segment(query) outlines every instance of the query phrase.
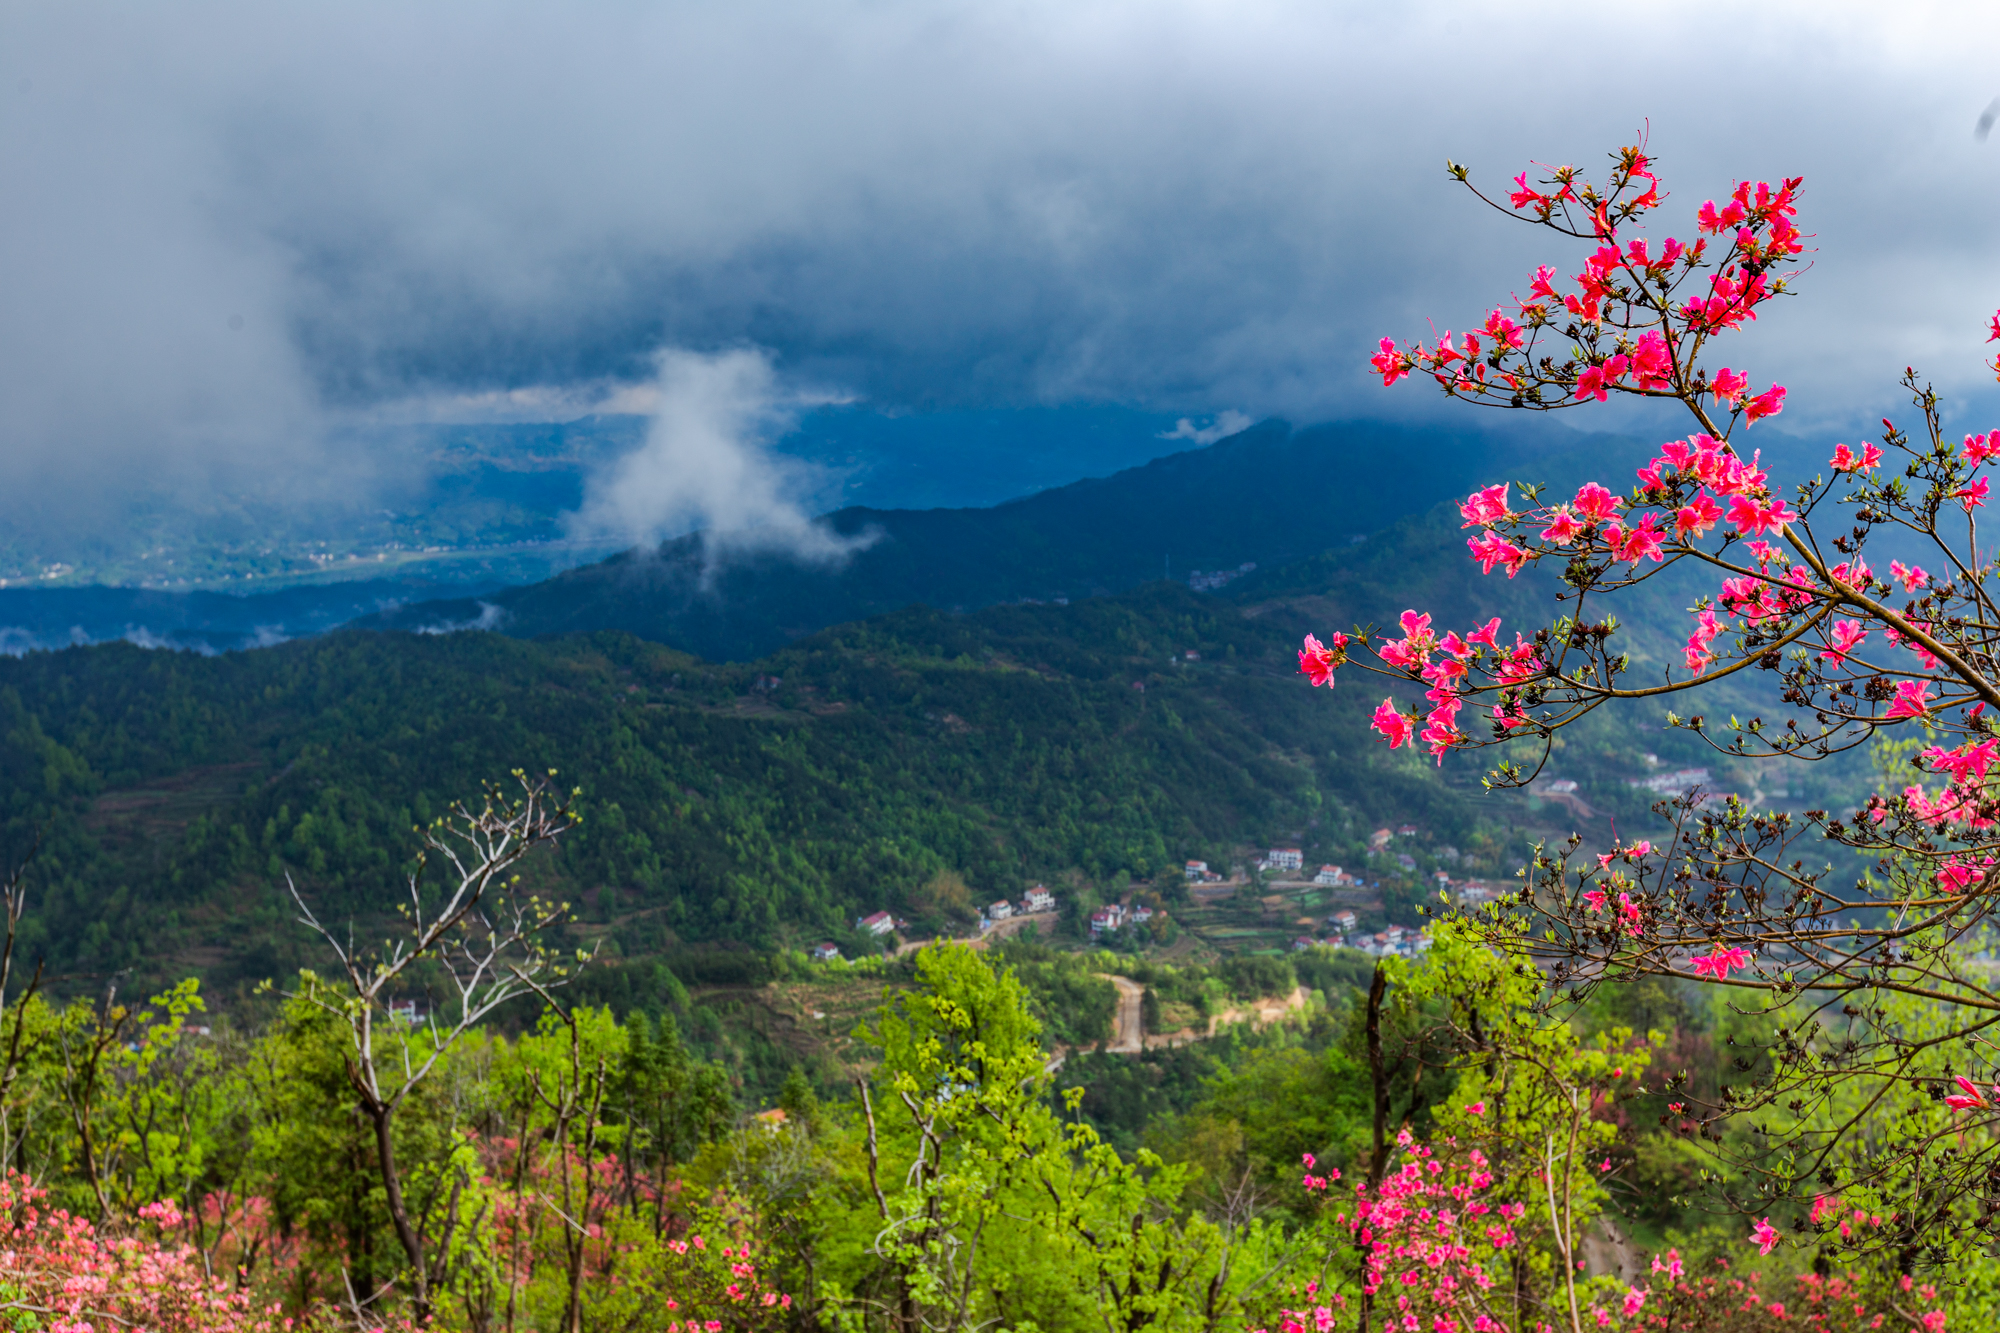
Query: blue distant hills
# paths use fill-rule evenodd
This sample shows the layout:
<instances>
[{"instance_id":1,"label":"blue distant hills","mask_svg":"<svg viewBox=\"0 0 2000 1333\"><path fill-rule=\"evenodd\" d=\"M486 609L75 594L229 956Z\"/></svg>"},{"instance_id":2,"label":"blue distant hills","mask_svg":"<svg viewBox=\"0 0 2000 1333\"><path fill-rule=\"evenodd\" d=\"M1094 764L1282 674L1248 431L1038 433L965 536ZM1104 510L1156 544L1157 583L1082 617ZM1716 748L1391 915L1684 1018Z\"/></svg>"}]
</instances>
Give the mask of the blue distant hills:
<instances>
[{"instance_id":1,"label":"blue distant hills","mask_svg":"<svg viewBox=\"0 0 2000 1333\"><path fill-rule=\"evenodd\" d=\"M812 414L783 449L826 470L829 496L871 500L832 508L823 521L830 531L865 543L841 563L815 565L774 553L722 555L698 532L565 570L583 551L561 546L560 514L580 499L585 471L639 438L639 418L591 418L562 426L436 428L425 439L450 465L429 480L435 526L459 516L468 541L424 561L396 561L382 577L321 580L248 593L107 586L0 588L0 647L12 652L121 638L156 646L223 652L323 632L339 625L433 633L480 627L528 638L615 628L713 660L750 660L824 627L917 604L949 610L1107 595L1162 578L1215 589L1253 565L1265 571L1351 542L1531 460L1572 452L1587 439L1544 421L1461 430L1361 421L1296 428L1270 420L1214 443L1172 452L1162 418L1107 409L896 419L846 408ZM462 517L483 507L497 515L483 528Z\"/></svg>"}]
</instances>

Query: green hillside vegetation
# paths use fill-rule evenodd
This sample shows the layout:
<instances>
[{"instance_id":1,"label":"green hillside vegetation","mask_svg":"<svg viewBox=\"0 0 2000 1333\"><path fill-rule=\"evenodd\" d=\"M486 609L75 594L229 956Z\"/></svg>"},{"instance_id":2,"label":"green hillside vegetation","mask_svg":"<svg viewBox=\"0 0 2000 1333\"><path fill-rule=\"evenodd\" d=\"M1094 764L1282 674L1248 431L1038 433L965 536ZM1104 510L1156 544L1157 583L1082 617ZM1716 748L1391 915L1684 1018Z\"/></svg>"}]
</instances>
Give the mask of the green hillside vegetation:
<instances>
[{"instance_id":1,"label":"green hillside vegetation","mask_svg":"<svg viewBox=\"0 0 2000 1333\"><path fill-rule=\"evenodd\" d=\"M59 970L192 967L225 988L285 970L299 955L281 889L289 872L325 916L366 921L394 903L416 825L509 768L556 769L582 787L585 823L574 840L530 868L612 958L666 958L687 981L736 979L753 953L835 939L854 953L853 918L886 907L914 917L919 932L952 924L924 914L921 888L943 871L962 875L982 903L1047 880L1076 911L1196 856L1226 866L1245 848L1298 837L1325 858L1358 857L1370 829L1419 814L1432 836L1470 849L1507 816L1468 771L1450 776L1371 743L1359 694L1305 691L1295 674L1290 629L1170 586L1064 607L1006 607L962 618L920 609L840 628L750 666L716 666L619 634L534 644L483 633L436 637L347 633L214 659L110 645L0 661L0 726L9 848L47 831L26 947Z\"/></svg>"}]
</instances>

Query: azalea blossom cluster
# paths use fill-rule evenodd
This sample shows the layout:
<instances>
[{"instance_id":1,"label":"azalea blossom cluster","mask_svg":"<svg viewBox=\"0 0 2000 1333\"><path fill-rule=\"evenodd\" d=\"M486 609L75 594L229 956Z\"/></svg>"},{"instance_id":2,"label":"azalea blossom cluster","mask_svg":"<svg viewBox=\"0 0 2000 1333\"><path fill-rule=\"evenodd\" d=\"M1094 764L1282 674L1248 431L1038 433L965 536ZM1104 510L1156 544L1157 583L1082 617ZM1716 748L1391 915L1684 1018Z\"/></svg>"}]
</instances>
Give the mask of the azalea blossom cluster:
<instances>
[{"instance_id":1,"label":"azalea blossom cluster","mask_svg":"<svg viewBox=\"0 0 2000 1333\"><path fill-rule=\"evenodd\" d=\"M0 1311L11 1326L47 1328L51 1333L87 1333L100 1327L139 1327L158 1333L277 1333L292 1326L277 1306L261 1305L227 1276L210 1276L193 1247L168 1239L101 1232L90 1221L44 1205L45 1193L11 1170L0 1178ZM173 1202L159 1202L140 1209L143 1222L170 1237L185 1221Z\"/></svg>"},{"instance_id":2,"label":"azalea blossom cluster","mask_svg":"<svg viewBox=\"0 0 2000 1333\"><path fill-rule=\"evenodd\" d=\"M1401 1161L1375 1188L1356 1184L1350 1209L1339 1211L1334 1222L1352 1237L1361 1254L1360 1290L1370 1299L1371 1333L1418 1329L1446 1333L1554 1333L1544 1319L1516 1330L1497 1296L1504 1263L1523 1246L1524 1203L1495 1201L1495 1172L1485 1155L1475 1147L1458 1153L1456 1143L1446 1142L1444 1155L1416 1140L1406 1126L1395 1139ZM1318 1298L1312 1305L1283 1311L1277 1333L1327 1333L1347 1303L1343 1294L1325 1292L1313 1282L1303 1294ZM1313 1176L1314 1158L1306 1154L1304 1186L1309 1192L1326 1192L1340 1175ZM1616 1306L1628 1316L1645 1302L1644 1291L1627 1287ZM1601 1328L1611 1321L1611 1309L1592 1310L1593 1321Z\"/></svg>"},{"instance_id":3,"label":"azalea blossom cluster","mask_svg":"<svg viewBox=\"0 0 2000 1333\"><path fill-rule=\"evenodd\" d=\"M1886 417L1876 440L1826 442L1816 474L1784 484L1735 436L1784 410L1786 391L1716 357L1716 339L1747 329L1805 252L1797 217L1802 182L1742 183L1699 206L1680 237L1638 235L1667 202L1644 146L1621 149L1601 185L1561 167L1486 203L1580 244L1585 256L1566 280L1544 265L1514 305L1491 308L1472 334L1381 346L1372 363L1386 385L1423 372L1456 398L1547 411L1628 395L1680 403L1694 428L1632 459L1629 480L1590 480L1573 490L1494 482L1459 505L1469 556L1485 576L1548 575L1560 612L1532 627L1444 627L1415 607L1386 635L1358 627L1328 645L1309 637L1299 660L1313 685L1359 668L1398 682L1373 712L1373 728L1391 748L1420 744L1439 762L1453 750L1505 746L1488 785L1524 787L1542 772L1558 732L1604 705L1720 688L1722 725L1699 709L1651 712L1734 761L1827 758L1905 726L1922 734L1886 756L1897 777L1853 810L1757 811L1739 799L1696 790L1656 807L1670 834L1603 853L1543 846L1514 894L1480 914L1490 942L1534 962L1559 991L1581 997L1605 982L1652 974L1727 988L1732 1002L1769 1016L1768 1050L1705 1107L1684 1092L1669 1110L1737 1163L1759 1244L1775 1243L1772 1200L1859 1191L1895 1222L1833 1239L1942 1264L2000 1230L2000 1065L1955 1068L1937 1051L1984 1048L1983 1016L2000 1010L2000 983L1958 960L1988 935L2000 881L2000 572L1978 531L2000 457L2000 429L1948 429L1938 395L1910 368L1900 378L1919 420L1905 429ZM1833 1107L1905 1105L1923 1130L1849 1151ZM1644 620L1638 644L1605 602L1679 566L1671 596L1688 617ZM1941 1008L1941 1036L1905 1013L1909 995ZM1748 1149L1722 1133L1731 1120L1756 1126ZM1836 880L1827 842L1852 853ZM1807 1179L1790 1174L1805 1159L1821 1163ZM2000 312L1983 331L2000 342Z\"/></svg>"},{"instance_id":4,"label":"azalea blossom cluster","mask_svg":"<svg viewBox=\"0 0 2000 1333\"><path fill-rule=\"evenodd\" d=\"M1740 182L1722 206L1708 200L1697 210L1693 239L1627 237L1666 201L1643 145L1622 149L1602 186L1584 182L1574 167L1558 167L1536 188L1517 175L1507 209L1561 234L1595 244L1562 288L1555 267L1538 266L1526 297L1492 309L1477 330L1402 347L1383 337L1371 364L1387 386L1415 372L1430 374L1450 396L1511 406L1557 407L1607 399L1611 392L1667 397L1705 393L1751 422L1781 411L1786 391L1776 384L1754 393L1747 374L1724 367L1710 375L1693 368L1693 358L1707 339L1756 319L1758 306L1786 290L1782 268L1797 261L1805 242L1794 221L1800 179L1779 184ZM1563 347L1560 359L1542 350L1553 339ZM1453 166L1454 178L1470 185L1466 170ZM1474 193L1498 209L1503 206L1474 188Z\"/></svg>"},{"instance_id":5,"label":"azalea blossom cluster","mask_svg":"<svg viewBox=\"0 0 2000 1333\"><path fill-rule=\"evenodd\" d=\"M1622 1327L1632 1333L1656 1330L1660 1333L1780 1333L1785 1330L1811 1329L1816 1333L1882 1333L1915 1328L1925 1333L1944 1333L1948 1325L1940 1291L1905 1276L1887 1290L1857 1274L1806 1272L1781 1282L1755 1272L1738 1272L1728 1261L1710 1261L1701 1272L1688 1272L1676 1250L1652 1260L1652 1278L1640 1307L1630 1311ZM1767 1288L1789 1286L1789 1294L1767 1294Z\"/></svg>"}]
</instances>

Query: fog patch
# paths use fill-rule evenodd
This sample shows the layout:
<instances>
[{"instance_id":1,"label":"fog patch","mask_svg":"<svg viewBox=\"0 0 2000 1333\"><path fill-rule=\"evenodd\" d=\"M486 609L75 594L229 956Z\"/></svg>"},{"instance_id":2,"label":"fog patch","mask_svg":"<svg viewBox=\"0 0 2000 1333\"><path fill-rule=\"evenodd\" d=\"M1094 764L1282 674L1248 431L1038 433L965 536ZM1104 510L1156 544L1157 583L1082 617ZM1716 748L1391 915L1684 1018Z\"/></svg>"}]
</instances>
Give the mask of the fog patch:
<instances>
[{"instance_id":1,"label":"fog patch","mask_svg":"<svg viewBox=\"0 0 2000 1333\"><path fill-rule=\"evenodd\" d=\"M1255 422L1247 414L1234 410L1227 410L1212 418L1206 426L1198 426L1193 418L1180 418L1173 430L1159 433L1156 438L1164 440L1187 440L1198 446L1205 446L1248 429Z\"/></svg>"},{"instance_id":2,"label":"fog patch","mask_svg":"<svg viewBox=\"0 0 2000 1333\"><path fill-rule=\"evenodd\" d=\"M568 525L577 538L622 540L647 548L692 531L701 531L706 565L710 568L737 553L772 553L815 564L837 563L874 541L876 533L844 536L810 514L808 505L828 493L836 479L827 470L774 454L769 447L794 427L801 410L830 400L780 386L770 355L761 349L740 349L711 354L668 348L656 356L657 376L643 396L653 402L652 419L641 447L602 468L587 483L584 503Z\"/></svg>"},{"instance_id":3,"label":"fog patch","mask_svg":"<svg viewBox=\"0 0 2000 1333\"><path fill-rule=\"evenodd\" d=\"M508 617L506 610L499 605L481 600L477 604L481 610L477 616L460 621L445 621L417 627L413 632L420 635L443 635L469 631L496 631Z\"/></svg>"}]
</instances>

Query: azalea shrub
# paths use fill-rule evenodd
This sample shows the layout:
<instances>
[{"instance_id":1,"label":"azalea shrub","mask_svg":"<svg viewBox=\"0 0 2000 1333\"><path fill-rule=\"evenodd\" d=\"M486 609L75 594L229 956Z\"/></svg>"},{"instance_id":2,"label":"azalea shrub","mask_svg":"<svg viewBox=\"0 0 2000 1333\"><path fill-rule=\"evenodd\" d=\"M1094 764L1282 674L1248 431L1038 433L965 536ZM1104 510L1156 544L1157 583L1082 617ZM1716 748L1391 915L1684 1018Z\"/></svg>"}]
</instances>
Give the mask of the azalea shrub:
<instances>
[{"instance_id":1,"label":"azalea shrub","mask_svg":"<svg viewBox=\"0 0 2000 1333\"><path fill-rule=\"evenodd\" d=\"M2000 799L1989 777L2000 757L2000 621L1977 528L2000 430L1948 438L1939 397L1912 368L1901 376L1914 419L1883 421L1878 441L1830 442L1821 472L1780 482L1738 435L1783 412L1787 390L1722 361L1719 349L1792 285L1809 239L1796 222L1804 181L1744 182L1696 207L1681 235L1646 234L1669 204L1651 157L1640 145L1619 150L1601 182L1567 166L1518 175L1510 193L1478 197L1583 252L1574 272L1539 266L1524 297L1488 311L1470 332L1402 346L1385 337L1372 361L1386 385L1421 374L1461 401L1526 410L1585 408L1619 396L1678 404L1695 429L1634 459L1632 480L1588 481L1571 495L1497 481L1461 504L1470 556L1487 575L1552 572L1558 614L1504 636L1499 620L1447 628L1415 608L1386 636L1363 628L1306 641L1299 663L1314 685L1356 666L1405 683L1375 709L1374 728L1391 747L1420 746L1440 764L1457 751L1498 746L1488 783L1521 787L1539 774L1559 732L1607 704L1673 705L1663 719L1730 757L1813 760L1875 742L1885 787L1855 809L1764 813L1699 790L1659 807L1672 836L1585 850L1578 839L1537 852L1520 892L1483 913L1488 939L1539 966L1570 999L1648 974L1721 988L1750 1025L1720 1093L1704 1101L1674 1072L1657 1090L1675 1097L1660 1119L1724 1153L1735 1169L1715 1178L1719 1196L1756 1221L1761 1244L1790 1232L1830 1253L1877 1253L1900 1265L1946 1265L1985 1248L2000 1206L2000 1085L1983 1030L2000 1007L2000 988L1965 956L1983 945L2000 863ZM1611 612L1625 593L1670 573L1693 604L1679 628L1650 621L1638 632L1679 645L1663 666ZM1720 689L1730 704L1726 723L1672 696ZM1820 1198L1881 1223L1834 1228ZM1863 871L1835 874L1833 848ZM2000 341L2000 313L1983 332Z\"/></svg>"},{"instance_id":2,"label":"azalea shrub","mask_svg":"<svg viewBox=\"0 0 2000 1333\"><path fill-rule=\"evenodd\" d=\"M0 1320L9 1328L45 1328L51 1333L84 1333L102 1327L136 1327L159 1333L272 1333L293 1326L277 1304L257 1300L228 1274L211 1274L194 1247L177 1237L184 1220L171 1201L144 1206L132 1230L101 1230L89 1220L46 1205L46 1194L15 1172L0 1176Z\"/></svg>"},{"instance_id":3,"label":"azalea shrub","mask_svg":"<svg viewBox=\"0 0 2000 1333\"><path fill-rule=\"evenodd\" d=\"M1652 1257L1647 1272L1630 1278L1614 1274L1574 1280L1552 1289L1524 1281L1537 1241L1528 1203L1502 1201L1493 1165L1481 1151L1447 1140L1435 1148L1414 1142L1406 1131L1397 1140L1403 1161L1378 1186L1356 1185L1342 1197L1335 1224L1353 1237L1360 1259L1357 1295L1317 1276L1295 1285L1277 1320L1278 1333L1324 1333L1353 1326L1360 1333L1541 1333L1603 1329L1632 1333L1767 1333L1804 1328L1824 1333L1911 1328L1944 1333L1948 1319L1941 1289L1906 1276L1886 1282L1857 1273L1785 1275L1756 1271L1725 1255L1688 1263L1676 1247ZM1309 1194L1337 1192L1340 1172L1317 1175L1308 1156L1301 1185Z\"/></svg>"}]
</instances>

